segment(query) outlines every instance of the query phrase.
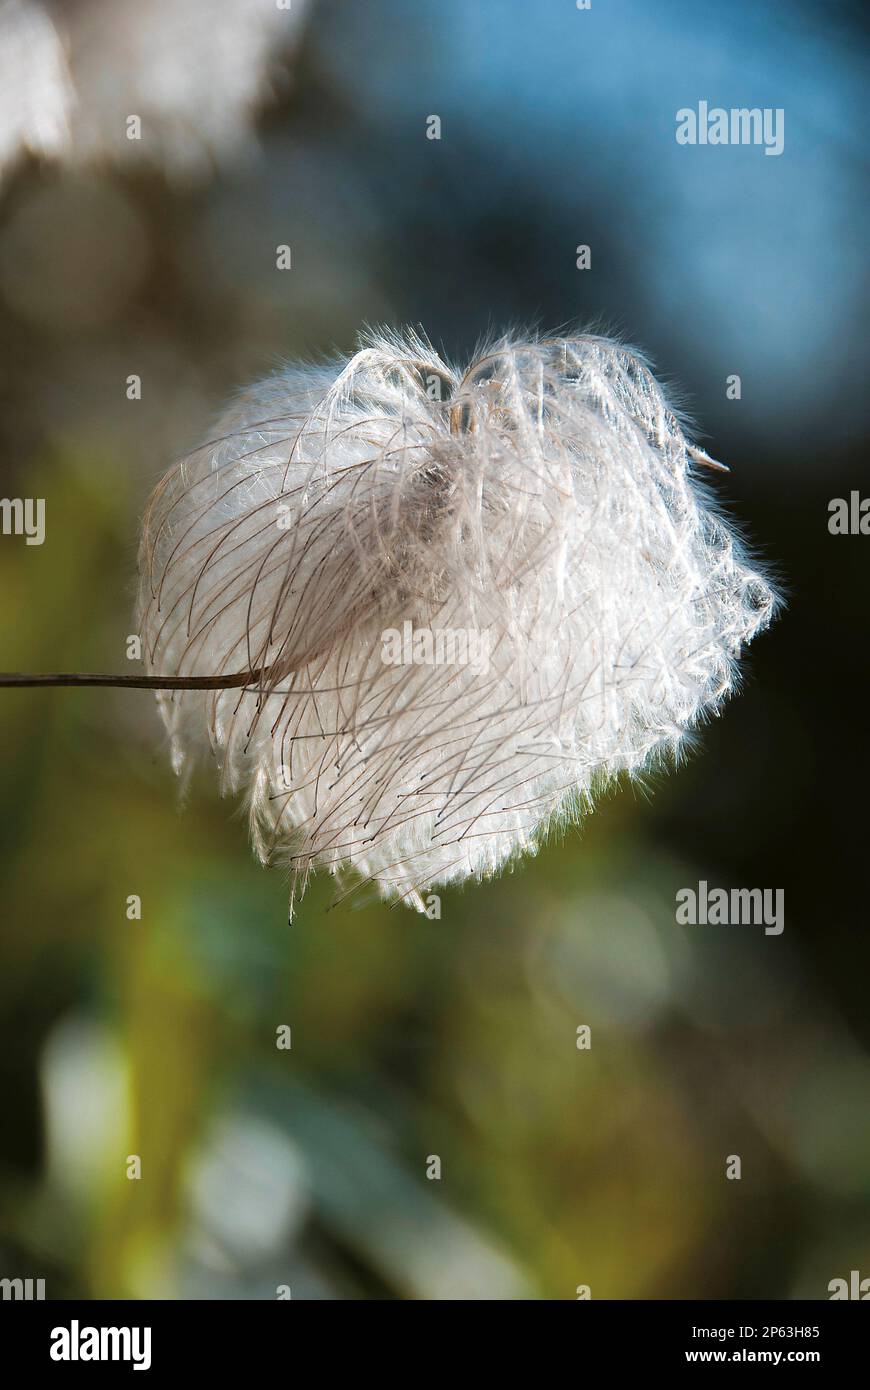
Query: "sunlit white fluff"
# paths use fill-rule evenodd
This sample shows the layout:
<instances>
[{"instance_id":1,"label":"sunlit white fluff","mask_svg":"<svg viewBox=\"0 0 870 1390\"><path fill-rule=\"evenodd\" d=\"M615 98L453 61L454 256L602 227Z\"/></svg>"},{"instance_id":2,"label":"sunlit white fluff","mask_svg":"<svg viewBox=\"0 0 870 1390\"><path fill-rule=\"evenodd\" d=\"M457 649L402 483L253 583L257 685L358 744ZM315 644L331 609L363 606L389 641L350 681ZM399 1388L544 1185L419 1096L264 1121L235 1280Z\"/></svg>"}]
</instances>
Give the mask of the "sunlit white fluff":
<instances>
[{"instance_id":1,"label":"sunlit white fluff","mask_svg":"<svg viewBox=\"0 0 870 1390\"><path fill-rule=\"evenodd\" d=\"M292 5L279 5L276 0L0 0L0 172L24 150L78 164L102 161L149 164L177 176L195 176L243 151L250 144L256 111L273 90L283 60L298 41L309 0L292 0ZM129 117L141 118L141 138L130 138Z\"/></svg>"},{"instance_id":2,"label":"sunlit white fluff","mask_svg":"<svg viewBox=\"0 0 870 1390\"><path fill-rule=\"evenodd\" d=\"M62 40L45 7L31 0L0 0L0 177L24 151L43 157L55 157L66 148L70 134L70 116L74 98L72 84Z\"/></svg>"},{"instance_id":3,"label":"sunlit white fluff","mask_svg":"<svg viewBox=\"0 0 870 1390\"><path fill-rule=\"evenodd\" d=\"M419 905L430 886L493 874L518 852L531 850L554 813L585 808L606 778L647 768L657 754L676 751L688 728L733 690L740 648L770 619L775 597L698 485L694 451L642 358L611 341L592 336L496 342L462 371L441 359L427 342L409 334L368 336L352 359L324 367L291 367L249 389L226 413L210 440L170 471L152 497L143 532L139 617L149 671L166 675L258 673L245 690L165 693L159 699L179 771L198 746L211 744L226 791L246 791L256 852L291 865L296 892L315 867L374 882L382 895ZM386 664L382 634L410 620L414 628L485 633L489 666Z\"/></svg>"}]
</instances>

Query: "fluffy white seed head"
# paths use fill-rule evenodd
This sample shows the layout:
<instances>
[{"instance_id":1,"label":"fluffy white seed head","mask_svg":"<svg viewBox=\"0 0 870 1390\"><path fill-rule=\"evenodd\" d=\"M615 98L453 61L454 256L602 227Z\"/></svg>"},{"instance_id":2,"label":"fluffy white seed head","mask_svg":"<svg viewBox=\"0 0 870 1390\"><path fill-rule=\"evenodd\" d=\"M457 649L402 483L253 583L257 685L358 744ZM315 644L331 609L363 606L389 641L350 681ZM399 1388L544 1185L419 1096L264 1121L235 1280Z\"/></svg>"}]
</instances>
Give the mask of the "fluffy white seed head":
<instances>
[{"instance_id":1,"label":"fluffy white seed head","mask_svg":"<svg viewBox=\"0 0 870 1390\"><path fill-rule=\"evenodd\" d=\"M149 671L167 676L258 672L247 688L159 696L177 770L206 742L218 758L224 790L247 793L254 844L264 862L278 857L292 867L294 893L317 867L373 881L383 896L420 905L426 888L494 873L518 852L532 850L555 813L585 808L606 778L644 770L658 754L675 751L694 722L717 709L734 685L740 649L771 617L775 596L697 484L695 452L642 358L598 336L498 341L460 372L414 334L368 336L351 360L326 367L290 368L253 387L224 415L211 440L174 467L154 491L142 533L139 619Z\"/></svg>"},{"instance_id":2,"label":"fluffy white seed head","mask_svg":"<svg viewBox=\"0 0 870 1390\"><path fill-rule=\"evenodd\" d=\"M31 0L0 0L0 177L25 150L42 157L56 157L66 148L70 135L70 115L74 102L74 93L63 42L46 9Z\"/></svg>"},{"instance_id":3,"label":"fluffy white seed head","mask_svg":"<svg viewBox=\"0 0 870 1390\"><path fill-rule=\"evenodd\" d=\"M152 164L179 178L200 177L215 165L243 154L251 146L256 113L275 88L285 60L300 40L305 13L313 0L294 0L290 8L267 0L75 0L0 0L0 175L24 150L76 164L114 162ZM127 126L132 115L141 121L141 134L132 139Z\"/></svg>"}]
</instances>

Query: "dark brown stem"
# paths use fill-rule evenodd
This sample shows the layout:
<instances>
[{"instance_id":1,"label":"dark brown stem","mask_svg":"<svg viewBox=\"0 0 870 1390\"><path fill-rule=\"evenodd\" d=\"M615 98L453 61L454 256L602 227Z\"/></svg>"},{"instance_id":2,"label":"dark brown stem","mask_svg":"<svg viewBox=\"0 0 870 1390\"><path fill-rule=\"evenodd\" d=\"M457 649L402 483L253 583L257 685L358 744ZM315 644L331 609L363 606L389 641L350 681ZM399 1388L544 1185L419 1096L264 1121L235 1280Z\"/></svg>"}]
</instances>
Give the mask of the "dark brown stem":
<instances>
[{"instance_id":1,"label":"dark brown stem","mask_svg":"<svg viewBox=\"0 0 870 1390\"><path fill-rule=\"evenodd\" d=\"M93 687L97 686L162 690L217 690L259 685L262 677L268 673L268 667L259 670L213 676L158 676L75 673L54 673L40 674L0 673L0 687Z\"/></svg>"}]
</instances>

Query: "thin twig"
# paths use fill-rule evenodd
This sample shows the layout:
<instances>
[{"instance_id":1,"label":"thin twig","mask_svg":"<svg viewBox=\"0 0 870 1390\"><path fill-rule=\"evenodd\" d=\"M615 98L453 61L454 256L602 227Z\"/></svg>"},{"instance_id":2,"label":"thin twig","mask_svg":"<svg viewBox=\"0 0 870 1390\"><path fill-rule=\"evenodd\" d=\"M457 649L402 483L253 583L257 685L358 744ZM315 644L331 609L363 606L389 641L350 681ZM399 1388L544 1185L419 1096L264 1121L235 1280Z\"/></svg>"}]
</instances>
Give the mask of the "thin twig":
<instances>
[{"instance_id":1,"label":"thin twig","mask_svg":"<svg viewBox=\"0 0 870 1390\"><path fill-rule=\"evenodd\" d=\"M100 674L88 673L48 673L42 674L0 673L0 687L93 687L97 686L162 690L217 690L260 685L263 676L268 674L268 667L259 670L212 676L161 676Z\"/></svg>"}]
</instances>

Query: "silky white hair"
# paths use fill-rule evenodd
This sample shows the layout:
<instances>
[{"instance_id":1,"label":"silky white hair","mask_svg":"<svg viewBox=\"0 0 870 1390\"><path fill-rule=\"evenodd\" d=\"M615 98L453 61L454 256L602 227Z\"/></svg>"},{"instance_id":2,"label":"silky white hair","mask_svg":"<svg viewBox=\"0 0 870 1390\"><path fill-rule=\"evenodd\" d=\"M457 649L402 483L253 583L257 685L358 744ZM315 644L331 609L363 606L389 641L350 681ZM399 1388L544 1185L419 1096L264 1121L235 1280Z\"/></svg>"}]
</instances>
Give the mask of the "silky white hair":
<instances>
[{"instance_id":1,"label":"silky white hair","mask_svg":"<svg viewBox=\"0 0 870 1390\"><path fill-rule=\"evenodd\" d=\"M252 387L226 412L212 438L168 472L150 501L141 543L139 620L148 671L165 675L251 675L242 689L161 692L158 698L179 772L203 743L217 756L224 791L246 791L254 846L263 863L277 858L292 867L291 905L315 867L374 882L383 897L417 906L431 886L490 876L522 851L533 851L554 815L587 810L600 787L621 772L638 774L664 753L675 754L694 722L716 711L736 683L740 649L772 616L775 594L710 504L695 469L712 461L692 446L643 358L615 342L595 335L499 340L458 370L414 332L368 334L353 357L329 366L287 368ZM487 664L386 662L382 635L409 622L414 629L458 631L486 636Z\"/></svg>"}]
</instances>

